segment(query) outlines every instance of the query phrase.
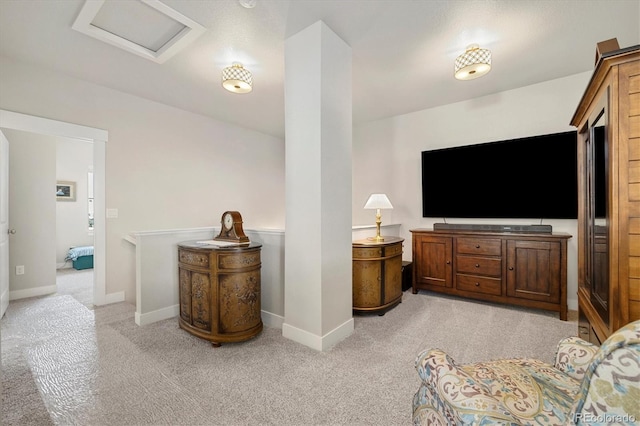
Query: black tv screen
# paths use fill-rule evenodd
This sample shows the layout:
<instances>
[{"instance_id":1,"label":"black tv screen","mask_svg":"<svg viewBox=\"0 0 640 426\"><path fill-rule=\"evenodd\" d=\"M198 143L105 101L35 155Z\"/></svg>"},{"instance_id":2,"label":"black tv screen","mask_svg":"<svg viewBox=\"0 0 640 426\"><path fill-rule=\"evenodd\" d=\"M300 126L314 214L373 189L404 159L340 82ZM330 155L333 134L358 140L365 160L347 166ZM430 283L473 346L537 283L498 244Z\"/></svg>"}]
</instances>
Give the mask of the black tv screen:
<instances>
[{"instance_id":1,"label":"black tv screen","mask_svg":"<svg viewBox=\"0 0 640 426\"><path fill-rule=\"evenodd\" d=\"M454 218L488 218L577 219L577 131L567 132L495 142L426 151L422 151L422 191L423 217Z\"/></svg>"}]
</instances>

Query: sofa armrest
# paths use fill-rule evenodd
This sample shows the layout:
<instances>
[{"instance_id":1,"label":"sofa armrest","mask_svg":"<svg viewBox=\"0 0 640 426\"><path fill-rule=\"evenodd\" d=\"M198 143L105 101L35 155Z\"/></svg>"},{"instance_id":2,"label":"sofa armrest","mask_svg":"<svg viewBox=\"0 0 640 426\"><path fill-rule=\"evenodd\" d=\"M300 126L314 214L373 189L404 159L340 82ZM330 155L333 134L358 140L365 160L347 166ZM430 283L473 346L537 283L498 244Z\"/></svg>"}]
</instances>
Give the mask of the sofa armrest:
<instances>
[{"instance_id":1,"label":"sofa armrest","mask_svg":"<svg viewBox=\"0 0 640 426\"><path fill-rule=\"evenodd\" d=\"M493 397L486 387L476 381L464 371L443 351L435 349L419 353L415 363L416 368L424 386L428 388L427 393L432 394L431 404L455 424L469 425L482 424L509 424L517 422L506 407L499 401Z\"/></svg>"},{"instance_id":2,"label":"sofa armrest","mask_svg":"<svg viewBox=\"0 0 640 426\"><path fill-rule=\"evenodd\" d=\"M577 337L569 337L560 341L557 347L555 358L554 366L565 373L579 381L582 380L593 358L598 351L599 347L584 340Z\"/></svg>"}]
</instances>

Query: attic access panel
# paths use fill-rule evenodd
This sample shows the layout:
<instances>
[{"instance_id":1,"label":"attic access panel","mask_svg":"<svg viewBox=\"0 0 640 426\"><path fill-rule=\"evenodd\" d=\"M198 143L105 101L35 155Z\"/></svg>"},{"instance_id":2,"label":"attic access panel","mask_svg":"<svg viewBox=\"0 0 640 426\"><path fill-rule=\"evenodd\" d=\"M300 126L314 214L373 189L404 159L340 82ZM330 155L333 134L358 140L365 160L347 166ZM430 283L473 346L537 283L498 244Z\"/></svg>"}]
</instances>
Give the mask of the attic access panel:
<instances>
[{"instance_id":1,"label":"attic access panel","mask_svg":"<svg viewBox=\"0 0 640 426\"><path fill-rule=\"evenodd\" d=\"M86 0L72 27L77 31L155 62L162 63L192 43L206 31L204 27L173 9L158 0L138 0L114 2L103 0Z\"/></svg>"}]
</instances>

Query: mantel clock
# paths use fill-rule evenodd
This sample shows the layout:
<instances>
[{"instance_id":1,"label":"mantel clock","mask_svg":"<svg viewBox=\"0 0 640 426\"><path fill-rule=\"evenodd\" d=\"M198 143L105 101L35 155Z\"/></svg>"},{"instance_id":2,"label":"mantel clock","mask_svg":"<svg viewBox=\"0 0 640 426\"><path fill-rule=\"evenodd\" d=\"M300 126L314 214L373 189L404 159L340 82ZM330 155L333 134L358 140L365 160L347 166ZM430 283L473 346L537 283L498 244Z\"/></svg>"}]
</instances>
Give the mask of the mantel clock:
<instances>
[{"instance_id":1,"label":"mantel clock","mask_svg":"<svg viewBox=\"0 0 640 426\"><path fill-rule=\"evenodd\" d=\"M243 230L242 223L243 223L241 214L237 211L225 211L221 217L221 229L219 234L213 239L219 241L226 241L240 243L248 243L249 239L245 234Z\"/></svg>"}]
</instances>

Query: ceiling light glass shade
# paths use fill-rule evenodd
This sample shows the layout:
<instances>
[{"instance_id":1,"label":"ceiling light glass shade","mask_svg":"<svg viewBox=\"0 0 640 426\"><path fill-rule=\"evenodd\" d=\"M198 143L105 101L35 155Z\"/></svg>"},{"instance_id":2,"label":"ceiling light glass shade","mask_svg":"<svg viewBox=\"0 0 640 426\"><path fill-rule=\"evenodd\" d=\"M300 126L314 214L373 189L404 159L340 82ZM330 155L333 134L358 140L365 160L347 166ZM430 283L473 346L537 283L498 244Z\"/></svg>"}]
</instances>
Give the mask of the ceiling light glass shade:
<instances>
[{"instance_id":1,"label":"ceiling light glass shade","mask_svg":"<svg viewBox=\"0 0 640 426\"><path fill-rule=\"evenodd\" d=\"M239 0L240 5L244 7L249 9L254 8L256 4L256 0Z\"/></svg>"},{"instance_id":2,"label":"ceiling light glass shade","mask_svg":"<svg viewBox=\"0 0 640 426\"><path fill-rule=\"evenodd\" d=\"M471 80L482 76L488 73L491 69L491 51L487 49L480 49L476 43L468 46L465 52L456 58L454 75L456 79L463 80Z\"/></svg>"},{"instance_id":3,"label":"ceiling light glass shade","mask_svg":"<svg viewBox=\"0 0 640 426\"><path fill-rule=\"evenodd\" d=\"M252 76L251 72L243 68L242 64L238 63L234 63L231 67L224 68L222 74L222 85L227 90L234 93L248 93L252 91Z\"/></svg>"},{"instance_id":4,"label":"ceiling light glass shade","mask_svg":"<svg viewBox=\"0 0 640 426\"><path fill-rule=\"evenodd\" d=\"M366 209L393 209L392 205L386 194L371 194L364 207Z\"/></svg>"}]
</instances>

